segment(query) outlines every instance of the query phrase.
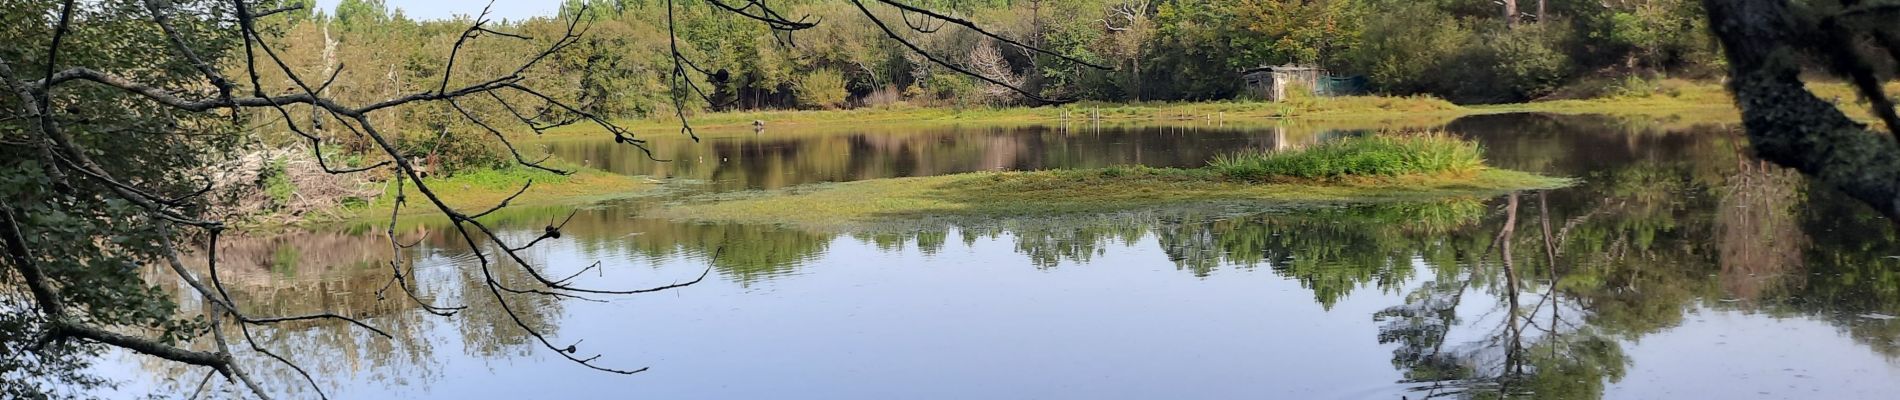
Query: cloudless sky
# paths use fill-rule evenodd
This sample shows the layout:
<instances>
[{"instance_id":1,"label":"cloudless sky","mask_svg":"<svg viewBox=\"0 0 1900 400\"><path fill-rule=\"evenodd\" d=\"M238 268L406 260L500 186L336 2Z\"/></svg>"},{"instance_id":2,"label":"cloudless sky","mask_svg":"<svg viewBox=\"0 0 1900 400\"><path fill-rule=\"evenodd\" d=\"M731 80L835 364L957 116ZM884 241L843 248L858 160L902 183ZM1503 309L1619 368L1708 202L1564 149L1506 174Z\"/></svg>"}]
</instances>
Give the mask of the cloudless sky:
<instances>
[{"instance_id":1,"label":"cloudless sky","mask_svg":"<svg viewBox=\"0 0 1900 400\"><path fill-rule=\"evenodd\" d=\"M484 0L387 0L386 3L392 8L401 9L410 19L446 19L458 14L471 16L479 13L488 2ZM492 17L498 19L520 20L529 17L554 14L563 1L557 0L495 0L490 12ZM316 0L315 4L329 14L334 15L334 9L341 0Z\"/></svg>"}]
</instances>

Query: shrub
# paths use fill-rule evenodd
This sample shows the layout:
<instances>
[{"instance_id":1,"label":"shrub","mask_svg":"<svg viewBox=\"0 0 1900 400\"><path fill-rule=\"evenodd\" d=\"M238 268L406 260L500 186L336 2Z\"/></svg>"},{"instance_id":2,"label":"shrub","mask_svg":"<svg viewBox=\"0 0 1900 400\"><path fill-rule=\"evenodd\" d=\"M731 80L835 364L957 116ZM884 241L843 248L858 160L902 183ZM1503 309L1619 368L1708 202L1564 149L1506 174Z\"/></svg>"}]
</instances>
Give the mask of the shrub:
<instances>
[{"instance_id":1,"label":"shrub","mask_svg":"<svg viewBox=\"0 0 1900 400\"><path fill-rule=\"evenodd\" d=\"M1441 133L1425 133L1404 135L1355 137L1314 145L1302 150L1279 152L1256 152L1221 155L1210 162L1210 169L1229 179L1248 181L1270 181L1278 179L1328 179L1348 177L1386 177L1410 175L1470 174L1483 167L1482 150L1477 143Z\"/></svg>"},{"instance_id":2,"label":"shrub","mask_svg":"<svg viewBox=\"0 0 1900 400\"><path fill-rule=\"evenodd\" d=\"M1445 66L1458 57L1472 33L1450 14L1427 2L1402 2L1394 4L1393 9L1383 11L1367 18L1381 22L1367 25L1359 45L1348 50L1346 58L1355 70L1363 71L1376 89L1391 93L1420 93L1434 91L1444 80L1437 75L1444 73Z\"/></svg>"},{"instance_id":3,"label":"shrub","mask_svg":"<svg viewBox=\"0 0 1900 400\"><path fill-rule=\"evenodd\" d=\"M818 69L799 79L794 88L796 99L800 106L806 107L831 109L843 106L849 93L846 87L846 81L842 74L835 70L829 69Z\"/></svg>"},{"instance_id":4,"label":"shrub","mask_svg":"<svg viewBox=\"0 0 1900 400\"><path fill-rule=\"evenodd\" d=\"M943 72L929 75L923 82L922 90L933 105L948 105L960 108L968 107L974 102L978 92L974 79L966 76Z\"/></svg>"},{"instance_id":5,"label":"shrub","mask_svg":"<svg viewBox=\"0 0 1900 400\"><path fill-rule=\"evenodd\" d=\"M272 207L282 207L289 204L296 191L294 184L290 180L287 169L287 160L279 158L269 160L263 169L259 172L258 183L262 187L264 192L272 201Z\"/></svg>"},{"instance_id":6,"label":"shrub","mask_svg":"<svg viewBox=\"0 0 1900 400\"><path fill-rule=\"evenodd\" d=\"M885 108L897 105L903 102L904 96L895 85L886 85L865 95L862 99L862 106L878 108Z\"/></svg>"},{"instance_id":7,"label":"shrub","mask_svg":"<svg viewBox=\"0 0 1900 400\"><path fill-rule=\"evenodd\" d=\"M1556 90L1570 75L1571 58L1561 51L1561 44L1566 38L1562 29L1546 29L1544 25L1526 25L1512 31L1501 31L1475 36L1461 55L1454 70L1477 75L1456 80L1463 83L1452 92L1462 99L1486 102L1519 101L1540 97Z\"/></svg>"},{"instance_id":8,"label":"shrub","mask_svg":"<svg viewBox=\"0 0 1900 400\"><path fill-rule=\"evenodd\" d=\"M499 141L492 135L471 124L456 124L449 127L435 127L430 130L404 131L403 140L396 142L399 152L424 168L432 170L432 174L452 175L460 172L496 168L508 165L513 161Z\"/></svg>"},{"instance_id":9,"label":"shrub","mask_svg":"<svg viewBox=\"0 0 1900 400\"><path fill-rule=\"evenodd\" d=\"M1572 58L1566 51L1572 31L1559 24L1521 24L1513 30L1505 30L1503 26L1464 22L1430 2L1404 2L1391 5L1368 18L1382 22L1367 25L1358 46L1349 50L1345 58L1351 69L1364 72L1375 89L1392 94L1433 93L1462 103L1522 101L1550 94L1572 75Z\"/></svg>"}]
</instances>

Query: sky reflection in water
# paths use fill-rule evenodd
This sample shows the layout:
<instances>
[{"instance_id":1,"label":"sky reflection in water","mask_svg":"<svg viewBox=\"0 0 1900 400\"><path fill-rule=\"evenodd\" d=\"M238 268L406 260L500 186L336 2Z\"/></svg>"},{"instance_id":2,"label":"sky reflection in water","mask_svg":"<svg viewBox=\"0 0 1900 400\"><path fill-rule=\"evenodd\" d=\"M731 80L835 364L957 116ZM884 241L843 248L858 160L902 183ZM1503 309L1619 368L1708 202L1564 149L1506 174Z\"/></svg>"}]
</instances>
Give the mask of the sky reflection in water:
<instances>
[{"instance_id":1,"label":"sky reflection in water","mask_svg":"<svg viewBox=\"0 0 1900 400\"><path fill-rule=\"evenodd\" d=\"M387 279L387 245L375 233L323 232L231 242L228 280L252 295L244 301L267 315L326 309L363 316L404 339L392 342L330 324L289 325L266 334L273 346L292 349L333 398L1068 398L1494 398L1890 398L1900 387L1900 291L1900 242L1888 222L1800 177L1738 156L1741 137L1725 126L1654 126L1594 117L1500 115L1460 118L1445 129L1484 142L1493 165L1582 178L1581 187L1504 197L1238 215L1214 211L1166 210L964 225L945 223L892 232L817 232L774 226L689 223L639 218L640 203L588 209L577 216L566 238L532 252L559 277L600 259L606 267L583 277L594 287L648 286L693 278L710 264L714 275L696 287L599 303L521 298L527 320L612 366L654 368L631 377L592 372L545 352L489 305L461 240L438 229L405 258L431 301L470 304L465 315L442 319L375 292ZM1194 165L1221 151L1298 144L1349 133L1321 129L1180 131L1160 128L1083 132L950 128L904 134L820 135L716 141L709 147L727 162L659 167L717 190L1005 168L1087 167L1123 163ZM203 373L126 356L127 392L189 393ZM261 368L290 398L311 396L288 369ZM523 210L514 215L525 235L566 210ZM553 147L562 156L607 159L587 143Z\"/></svg>"}]
</instances>

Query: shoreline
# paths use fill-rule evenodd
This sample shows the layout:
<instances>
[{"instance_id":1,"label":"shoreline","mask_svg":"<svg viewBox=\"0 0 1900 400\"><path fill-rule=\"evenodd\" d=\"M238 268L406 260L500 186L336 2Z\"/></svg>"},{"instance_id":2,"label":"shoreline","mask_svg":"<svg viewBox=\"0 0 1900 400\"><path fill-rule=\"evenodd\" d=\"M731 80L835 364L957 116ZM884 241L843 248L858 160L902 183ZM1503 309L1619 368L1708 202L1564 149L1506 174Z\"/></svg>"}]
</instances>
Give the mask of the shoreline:
<instances>
[{"instance_id":1,"label":"shoreline","mask_svg":"<svg viewBox=\"0 0 1900 400\"><path fill-rule=\"evenodd\" d=\"M1108 103L1085 102L1053 106L961 109L938 107L898 107L839 110L784 110L711 113L690 117L701 138L752 135L753 121L765 121L766 131L787 130L801 134L821 134L873 125L908 125L915 126L973 124L990 126L1071 124L1197 126L1215 125L1239 129L1307 124L1377 127L1397 125L1436 126L1464 116L1525 112L1601 115L1716 122L1737 120L1738 113L1723 87L1712 83L1699 83L1664 92L1643 96L1464 106L1425 96L1354 96L1298 99L1280 103L1252 101ZM633 176L568 165L577 172L568 178L522 168L473 171L431 183L450 205L465 209L487 209L508 196L531 178L535 186L513 201L510 206L554 206L591 204L614 199L644 196L673 186L644 176ZM389 197L386 192L369 203L307 213L294 221L261 223L246 227L255 230L360 222L388 218ZM580 125L552 129L542 136L523 138L524 143L592 139L598 128ZM630 129L646 131L677 131L679 121L645 119L622 122ZM398 215L404 218L438 213L431 204L420 201L410 185L410 202ZM1852 89L1840 83L1810 84L1820 95L1851 98ZM1838 100L1856 119L1870 117L1864 107ZM829 185L854 185L862 182L849 182Z\"/></svg>"},{"instance_id":2,"label":"shoreline","mask_svg":"<svg viewBox=\"0 0 1900 400\"><path fill-rule=\"evenodd\" d=\"M748 191L691 196L655 210L652 216L690 221L785 225L817 229L847 228L886 223L904 223L948 219L971 221L1091 213L1133 211L1151 208L1207 206L1233 206L1263 208L1292 208L1360 203L1431 200L1563 187L1574 184L1574 180L1493 168L1460 175L1418 175L1287 181L1267 183L1240 182L1209 176L1212 172L1169 168L1115 167L1108 168L1011 172L979 172L923 177L897 178L803 185L784 189Z\"/></svg>"},{"instance_id":3,"label":"shoreline","mask_svg":"<svg viewBox=\"0 0 1900 400\"><path fill-rule=\"evenodd\" d=\"M763 122L766 133L776 129L825 129L838 124L983 124L987 125L1126 124L1268 126L1285 123L1341 123L1372 126L1411 123L1417 125L1441 124L1463 116L1524 112L1567 114L1596 114L1627 117L1683 117L1714 122L1738 120L1740 113L1724 88L1718 84L1702 82L1648 95L1576 99L1560 99L1517 103L1458 105L1431 96L1392 96L1374 95L1306 98L1279 102L1232 100L1197 102L1144 102L1122 103L1085 102L1037 107L982 107L965 109L903 105L837 110L784 110L713 112L690 115L688 120L702 138L752 133L753 121ZM1864 106L1853 103L1854 91L1844 83L1810 83L1818 96L1835 99L1853 117L1865 120L1871 117ZM680 120L664 117L615 121L628 129L672 133L680 129ZM597 126L576 125L550 130L539 139L564 140L599 133Z\"/></svg>"}]
</instances>

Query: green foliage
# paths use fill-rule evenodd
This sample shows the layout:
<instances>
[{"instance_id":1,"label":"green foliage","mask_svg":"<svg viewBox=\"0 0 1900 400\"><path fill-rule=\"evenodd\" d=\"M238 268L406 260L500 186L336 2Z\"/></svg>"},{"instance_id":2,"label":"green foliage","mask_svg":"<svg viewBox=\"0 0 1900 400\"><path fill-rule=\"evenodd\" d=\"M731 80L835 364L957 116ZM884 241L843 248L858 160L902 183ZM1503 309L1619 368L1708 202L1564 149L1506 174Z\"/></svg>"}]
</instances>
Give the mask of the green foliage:
<instances>
[{"instance_id":1,"label":"green foliage","mask_svg":"<svg viewBox=\"0 0 1900 400\"><path fill-rule=\"evenodd\" d=\"M1447 72L1473 34L1450 14L1425 2L1404 2L1381 13L1387 16L1402 15L1406 17L1383 19L1381 23L1368 25L1360 45L1349 51L1347 58L1353 68L1365 74L1378 88L1394 93L1423 93L1438 90L1442 79L1438 76Z\"/></svg>"},{"instance_id":2,"label":"green foliage","mask_svg":"<svg viewBox=\"0 0 1900 400\"><path fill-rule=\"evenodd\" d=\"M429 131L405 131L397 145L399 152L423 167L432 169L441 174L454 174L463 172L504 167L513 162L500 143L482 132L476 131L481 128L457 124L455 128L440 127L433 133Z\"/></svg>"},{"instance_id":3,"label":"green foliage","mask_svg":"<svg viewBox=\"0 0 1900 400\"><path fill-rule=\"evenodd\" d=\"M29 259L46 276L70 321L176 344L202 330L202 320L179 317L169 296L140 277L141 266L161 263L173 250L164 243L185 240L141 208L122 199L107 184L80 176L69 166L75 155L42 153L39 144L47 140L37 120L31 118L0 118L0 211L17 221ZM196 174L213 162L224 161L236 144L236 130L249 121L211 114L181 114L136 95L94 85L65 85L48 93L63 132L75 144L91 150L86 156L111 175L161 196L183 196L202 186ZM45 317L35 299L26 295L16 257L0 258L0 315L0 398L62 398L80 396L107 383L87 368L106 349L97 343L61 339L34 349L34 341L45 334ZM148 21L143 2L132 0L80 1L56 62L59 67L82 65L169 90L201 88L202 75L178 57L164 33ZM11 92L14 82L36 80L48 69L47 51L62 2L46 0L0 1L0 58L9 65L5 87ZM172 16L182 40L194 46L194 52L212 63L226 62L239 38L226 22L232 20L230 1L172 1L180 9L193 11ZM0 107L11 117L28 107L19 96L0 96ZM176 211L189 217L204 211L187 208ZM257 7L275 7L267 1Z\"/></svg>"},{"instance_id":4,"label":"green foliage","mask_svg":"<svg viewBox=\"0 0 1900 400\"><path fill-rule=\"evenodd\" d=\"M848 93L845 87L846 81L842 74L834 70L826 69L821 69L811 72L800 78L795 86L795 91L799 106L830 109L844 106Z\"/></svg>"},{"instance_id":5,"label":"green foliage","mask_svg":"<svg viewBox=\"0 0 1900 400\"><path fill-rule=\"evenodd\" d=\"M1640 76L1627 76L1622 79L1614 86L1609 94L1613 96L1622 97L1638 97L1652 95L1663 91L1663 87L1659 81L1650 79L1646 79Z\"/></svg>"},{"instance_id":6,"label":"green foliage","mask_svg":"<svg viewBox=\"0 0 1900 400\"><path fill-rule=\"evenodd\" d=\"M1642 76L1677 70L1685 76L1702 76L1721 69L1720 58L1707 34L1699 2L1680 0L1616 3L1607 7L1594 3L1551 1L1551 12L1564 18L1505 27L1497 21L1495 9L1458 2L1368 2L1365 20L1380 22L1366 26L1358 46L1347 51L1344 69L1366 74L1376 88L1394 94L1428 93L1467 103L1511 102L1533 99L1554 93L1558 88L1576 82L1580 71L1601 71L1615 77Z\"/></svg>"},{"instance_id":7,"label":"green foliage","mask_svg":"<svg viewBox=\"0 0 1900 400\"><path fill-rule=\"evenodd\" d=\"M1477 143L1444 134L1432 133L1391 136L1354 137L1318 144L1305 149L1281 152L1242 153L1219 156L1209 163L1211 169L1226 178L1247 181L1271 181L1291 178L1304 179L1330 179L1350 177L1386 177L1408 175L1472 174L1483 167L1482 149Z\"/></svg>"},{"instance_id":8,"label":"green foliage","mask_svg":"<svg viewBox=\"0 0 1900 400\"><path fill-rule=\"evenodd\" d=\"M1350 52L1349 64L1367 73L1374 84L1383 90L1396 93L1432 93L1459 101L1491 103L1528 100L1548 94L1570 80L1578 65L1565 51L1571 30L1558 24L1530 24L1507 30L1478 26L1458 20L1451 14L1421 2L1397 6L1387 12L1392 17L1368 29L1361 46Z\"/></svg>"},{"instance_id":9,"label":"green foliage","mask_svg":"<svg viewBox=\"0 0 1900 400\"><path fill-rule=\"evenodd\" d=\"M275 206L282 206L290 202L291 198L295 193L296 188L287 175L286 159L271 159L259 174L259 184L263 189L267 196L275 202Z\"/></svg>"},{"instance_id":10,"label":"green foliage","mask_svg":"<svg viewBox=\"0 0 1900 400\"><path fill-rule=\"evenodd\" d=\"M1570 78L1572 65L1568 56L1560 51L1563 31L1535 25L1521 27L1514 31L1500 31L1473 36L1451 65L1454 72L1443 75L1451 80L1439 84L1452 98L1480 102L1497 102L1520 101L1540 97L1553 91Z\"/></svg>"},{"instance_id":11,"label":"green foliage","mask_svg":"<svg viewBox=\"0 0 1900 400\"><path fill-rule=\"evenodd\" d=\"M1156 26L1152 80L1167 88L1165 94L1156 97L1167 99L1191 99L1198 100L1233 97L1239 88L1239 70L1253 66L1248 64L1254 60L1239 59L1234 56L1242 53L1233 37L1239 34L1235 16L1211 2L1189 1L1166 1L1158 5L1155 15Z\"/></svg>"},{"instance_id":12,"label":"green foliage","mask_svg":"<svg viewBox=\"0 0 1900 400\"><path fill-rule=\"evenodd\" d=\"M378 24L386 23L392 19L391 10L383 0L342 0L337 4L335 13L337 21L348 27L373 27Z\"/></svg>"},{"instance_id":13,"label":"green foliage","mask_svg":"<svg viewBox=\"0 0 1900 400\"><path fill-rule=\"evenodd\" d=\"M298 262L302 256L301 252L297 246L285 245L287 246L279 246L272 250L269 268L274 272L278 273L286 277L295 277L298 266Z\"/></svg>"},{"instance_id":14,"label":"green foliage","mask_svg":"<svg viewBox=\"0 0 1900 400\"><path fill-rule=\"evenodd\" d=\"M1702 75L1719 72L1722 61L1712 42L1700 2L1685 0L1661 0L1615 4L1594 13L1582 14L1578 20L1579 30L1598 42L1599 47L1593 51L1607 63L1621 64L1623 68L1635 69L1678 70L1688 75Z\"/></svg>"},{"instance_id":15,"label":"green foliage","mask_svg":"<svg viewBox=\"0 0 1900 400\"><path fill-rule=\"evenodd\" d=\"M941 99L947 99L957 106L967 106L973 104L977 91L977 84L973 78L963 76L946 74L936 74L929 77L922 86L928 88L926 94Z\"/></svg>"},{"instance_id":16,"label":"green foliage","mask_svg":"<svg viewBox=\"0 0 1900 400\"><path fill-rule=\"evenodd\" d=\"M1674 0L1602 4L1581 0L1551 0L1552 20L1526 21L1507 31L1492 3L1472 0L1412 1L1376 0L1048 0L1033 2L959 2L930 5L968 16L989 30L1060 55L1114 68L1099 70L1015 46L996 46L1001 60L994 72L1019 78L1026 90L1052 97L1110 101L1231 99L1241 93L1240 71L1265 65L1300 64L1323 66L1338 75L1366 75L1374 88L1389 94L1427 94L1462 102L1520 101L1544 96L1577 79L1577 73L1640 63L1643 69L1695 75L1719 68L1719 57L1703 32L1698 1ZM788 16L810 16L822 24L794 36L798 47L784 47L760 24L696 2L682 3L672 10L680 53L723 80L695 72L687 76L714 101L708 104L682 82L673 82L665 1L566 1L558 18L573 16L586 4L588 35L521 76L592 113L613 118L670 118L678 111L749 109L833 108L899 102L970 107L1019 101L1014 93L998 93L1004 99L977 100L992 88L939 66L889 39L850 3L798 1L778 6ZM466 21L412 21L380 0L348 0L337 5L334 16L286 20L282 48L295 68L311 77L348 64L329 95L350 102L366 102L433 88L442 78L441 62ZM402 133L401 148L410 157L438 156L445 171L490 167L498 160L499 142L443 105L421 105L378 120L383 129ZM506 73L511 64L533 53L541 41L513 41L486 37L469 41L457 63L457 80ZM911 42L955 65L970 65L981 36L962 28L927 34L903 32ZM490 28L540 38L557 37L566 23L554 16L495 22ZM345 148L342 155L371 153L375 147L352 135L335 134L329 142ZM476 100L464 105L489 122L510 120L505 109ZM873 13L891 22L902 16L874 4ZM445 133L462 147L433 144Z\"/></svg>"}]
</instances>

